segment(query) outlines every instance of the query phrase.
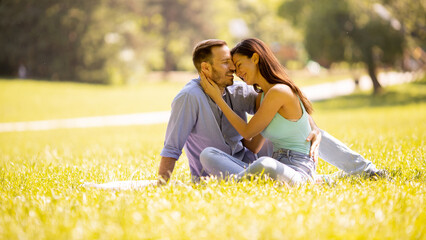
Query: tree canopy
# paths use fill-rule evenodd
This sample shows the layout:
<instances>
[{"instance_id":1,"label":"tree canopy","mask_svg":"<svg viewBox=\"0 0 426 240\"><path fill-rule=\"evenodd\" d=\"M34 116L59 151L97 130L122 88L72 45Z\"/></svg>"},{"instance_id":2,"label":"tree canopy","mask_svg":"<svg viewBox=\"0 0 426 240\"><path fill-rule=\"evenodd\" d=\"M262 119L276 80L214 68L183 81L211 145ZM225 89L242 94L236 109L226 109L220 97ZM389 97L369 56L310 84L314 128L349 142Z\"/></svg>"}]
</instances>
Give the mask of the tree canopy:
<instances>
[{"instance_id":1,"label":"tree canopy","mask_svg":"<svg viewBox=\"0 0 426 240\"><path fill-rule=\"evenodd\" d=\"M15 76L22 71L27 77L44 79L78 81L107 84L114 83L121 84L141 80L147 71L157 71L194 70L191 59L192 48L198 41L209 38L218 38L226 40L230 46L247 37L257 37L269 44L281 62L285 64L290 60L304 61L308 52L310 58L329 68L333 62L365 62L374 82L376 68L384 64L393 65L401 55L409 38L424 49L425 35L424 3L407 0L377 0L373 1L335 0L316 1L312 0L221 0L212 1L202 0L197 1L183 0L61 0L6 0L0 2L0 72L1 76ZM386 9L387 13L379 14L380 6Z\"/></svg>"},{"instance_id":2,"label":"tree canopy","mask_svg":"<svg viewBox=\"0 0 426 240\"><path fill-rule=\"evenodd\" d=\"M330 67L332 63L344 61L354 63L359 61L364 63L373 83L375 93L380 92L381 86L377 79L377 68L380 64L385 65L393 65L402 57L405 41L404 35L402 31L394 26L391 21L382 18L377 12L373 11L371 2L343 0L326 0L322 1L304 0L293 0L284 2L281 6L279 11L280 15L289 19L297 27L304 28L304 41L306 49L310 57L326 68Z\"/></svg>"}]
</instances>

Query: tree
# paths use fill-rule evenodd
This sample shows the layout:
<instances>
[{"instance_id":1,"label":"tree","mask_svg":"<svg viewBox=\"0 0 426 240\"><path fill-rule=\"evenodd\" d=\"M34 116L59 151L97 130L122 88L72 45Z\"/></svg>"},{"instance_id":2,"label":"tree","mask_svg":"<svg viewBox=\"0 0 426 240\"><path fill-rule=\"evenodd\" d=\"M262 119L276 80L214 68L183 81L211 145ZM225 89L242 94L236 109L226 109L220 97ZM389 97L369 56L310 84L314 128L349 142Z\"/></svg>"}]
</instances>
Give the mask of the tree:
<instances>
[{"instance_id":1,"label":"tree","mask_svg":"<svg viewBox=\"0 0 426 240\"><path fill-rule=\"evenodd\" d=\"M374 15L366 25L356 28L353 33L352 38L355 41L354 44L358 49L356 59L359 59L366 64L368 73L373 83L374 93L378 93L382 87L378 81L377 76L377 65L380 63L391 65L402 56L403 52L404 38L402 33L392 28L390 24L375 16Z\"/></svg>"},{"instance_id":2,"label":"tree","mask_svg":"<svg viewBox=\"0 0 426 240\"><path fill-rule=\"evenodd\" d=\"M345 55L345 51L350 45L348 32L353 30L352 22L353 22L349 13L347 4L343 1L336 1L336 4L325 4L319 8L306 20L305 27L305 32L304 45L310 57L324 67L329 68L333 62L343 61L348 58Z\"/></svg>"},{"instance_id":3,"label":"tree","mask_svg":"<svg viewBox=\"0 0 426 240\"><path fill-rule=\"evenodd\" d=\"M64 0L60 1L52 0L9 0L0 2L0 45L0 75L15 76L20 65L25 65L28 73L28 77L57 80L80 81L103 84L127 82L134 73L143 70L138 70L142 64L148 57L149 47L144 46L149 40L142 32L138 24L139 17L132 12L130 8L138 8L140 4L135 2L122 0ZM142 47L146 47L147 51L141 51Z\"/></svg>"},{"instance_id":4,"label":"tree","mask_svg":"<svg viewBox=\"0 0 426 240\"><path fill-rule=\"evenodd\" d=\"M166 73L170 71L178 69L178 64L185 52L191 52L194 43L206 38L212 33L213 28L209 20L209 15L207 11L210 1L204 0L195 1L187 0L182 0L178 1L172 0L148 0L143 3L143 7L139 13L142 18L147 20L143 27L143 31L151 32L156 35L161 45L161 50L163 54L163 69Z\"/></svg>"},{"instance_id":5,"label":"tree","mask_svg":"<svg viewBox=\"0 0 426 240\"><path fill-rule=\"evenodd\" d=\"M51 0L43 0L37 1L30 0L26 1L15 1L3 2L0 6L0 17L1 15L0 27L2 34L0 41L2 47L0 51L1 62L7 63L8 68L1 68L2 74L13 73L17 69L20 64L25 65L30 75L38 78L59 79L72 79L76 78L75 71L79 64L82 55L78 49L81 44L80 40L87 28L90 19L90 15L98 1L61 1L61 4Z\"/></svg>"},{"instance_id":6,"label":"tree","mask_svg":"<svg viewBox=\"0 0 426 240\"><path fill-rule=\"evenodd\" d=\"M396 0L380 0L379 3L382 3L387 12L389 10L388 16L389 20L394 22L395 25L400 25L401 29L407 36L413 38L424 50L426 47L426 1Z\"/></svg>"},{"instance_id":7,"label":"tree","mask_svg":"<svg viewBox=\"0 0 426 240\"><path fill-rule=\"evenodd\" d=\"M354 63L359 61L363 62L373 83L374 93L378 93L382 88L377 79L377 68L379 64L393 64L402 55L404 44L404 38L402 32L392 27L390 22L386 21L373 12L369 3L334 0L324 0L320 2L311 0L295 0L282 3L279 12L281 16L286 17L291 20L294 25L303 28L305 37L305 47L310 57L325 67L329 67L334 62L346 61Z\"/></svg>"}]
</instances>

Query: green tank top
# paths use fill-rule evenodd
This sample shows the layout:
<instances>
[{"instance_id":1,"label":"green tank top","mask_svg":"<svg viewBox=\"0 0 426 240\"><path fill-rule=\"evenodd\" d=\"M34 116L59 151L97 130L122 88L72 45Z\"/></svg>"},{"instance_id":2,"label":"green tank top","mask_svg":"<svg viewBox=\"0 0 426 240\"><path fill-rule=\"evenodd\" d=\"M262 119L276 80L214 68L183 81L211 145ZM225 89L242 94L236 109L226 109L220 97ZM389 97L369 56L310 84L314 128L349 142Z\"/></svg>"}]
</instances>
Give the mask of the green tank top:
<instances>
[{"instance_id":1,"label":"green tank top","mask_svg":"<svg viewBox=\"0 0 426 240\"><path fill-rule=\"evenodd\" d=\"M309 154L311 142L307 142L306 139L311 131L311 128L309 122L309 116L304 107L303 104L299 97L299 100L303 113L300 119L294 122L288 120L283 117L277 112L274 117L266 128L261 132L262 136L268 139L272 142L274 147L274 152L281 148L292 150L305 154ZM261 102L262 102L264 97L264 93L262 93Z\"/></svg>"}]
</instances>

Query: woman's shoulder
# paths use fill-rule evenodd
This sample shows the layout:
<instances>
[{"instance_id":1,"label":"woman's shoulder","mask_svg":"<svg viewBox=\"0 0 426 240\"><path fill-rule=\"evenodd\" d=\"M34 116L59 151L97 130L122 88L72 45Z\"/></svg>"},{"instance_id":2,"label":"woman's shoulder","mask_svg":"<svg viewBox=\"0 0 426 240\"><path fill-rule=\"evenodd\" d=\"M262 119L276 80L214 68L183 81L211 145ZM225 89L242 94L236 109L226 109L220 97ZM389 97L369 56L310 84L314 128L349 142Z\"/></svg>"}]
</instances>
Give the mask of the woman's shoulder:
<instances>
[{"instance_id":1,"label":"woman's shoulder","mask_svg":"<svg viewBox=\"0 0 426 240\"><path fill-rule=\"evenodd\" d=\"M268 95L276 97L290 97L291 99L295 95L291 88L287 85L283 84L275 84L274 86L270 88L267 94Z\"/></svg>"},{"instance_id":2,"label":"woman's shoulder","mask_svg":"<svg viewBox=\"0 0 426 240\"><path fill-rule=\"evenodd\" d=\"M274 84L274 86L269 90L272 90L276 92L289 94L294 92L292 90L288 85L280 83L278 83L276 84Z\"/></svg>"}]
</instances>

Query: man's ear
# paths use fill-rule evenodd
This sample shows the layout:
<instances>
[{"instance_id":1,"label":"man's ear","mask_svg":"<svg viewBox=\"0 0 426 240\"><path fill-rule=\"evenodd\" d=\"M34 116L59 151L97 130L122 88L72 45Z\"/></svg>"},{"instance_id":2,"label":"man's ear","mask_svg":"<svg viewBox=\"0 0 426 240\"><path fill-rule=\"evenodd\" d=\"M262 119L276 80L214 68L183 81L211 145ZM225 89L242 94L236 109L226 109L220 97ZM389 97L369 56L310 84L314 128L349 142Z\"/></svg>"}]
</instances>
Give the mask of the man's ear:
<instances>
[{"instance_id":1,"label":"man's ear","mask_svg":"<svg viewBox=\"0 0 426 240\"><path fill-rule=\"evenodd\" d=\"M212 67L210 63L206 62L202 62L201 65L201 71L205 73L203 74L206 74L206 76L210 77Z\"/></svg>"},{"instance_id":2,"label":"man's ear","mask_svg":"<svg viewBox=\"0 0 426 240\"><path fill-rule=\"evenodd\" d=\"M253 63L258 64L259 60L259 55L257 53L253 53L252 58L251 56L251 61L252 59Z\"/></svg>"}]
</instances>

